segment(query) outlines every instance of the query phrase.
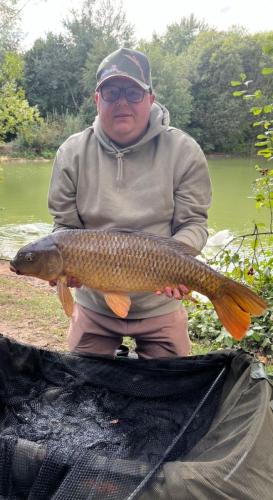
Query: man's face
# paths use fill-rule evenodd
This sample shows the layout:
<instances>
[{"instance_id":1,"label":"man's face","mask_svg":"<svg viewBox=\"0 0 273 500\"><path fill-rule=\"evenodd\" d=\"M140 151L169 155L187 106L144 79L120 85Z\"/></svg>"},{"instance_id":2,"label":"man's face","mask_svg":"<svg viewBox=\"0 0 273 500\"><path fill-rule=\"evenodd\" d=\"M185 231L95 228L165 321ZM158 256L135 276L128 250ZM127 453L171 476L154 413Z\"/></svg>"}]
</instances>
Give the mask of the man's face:
<instances>
[{"instance_id":1,"label":"man's face","mask_svg":"<svg viewBox=\"0 0 273 500\"><path fill-rule=\"evenodd\" d=\"M101 89L95 95L95 99L98 113L100 117L101 125L105 133L115 142L120 145L125 146L129 145L137 141L145 132L149 120L151 107L154 101L154 96L146 91L141 102L134 103L127 100L123 91L118 99L113 102L106 102L101 95ZM141 88L133 81L127 78L113 77L103 84L101 88L111 87L122 89L135 87L137 89Z\"/></svg>"}]
</instances>

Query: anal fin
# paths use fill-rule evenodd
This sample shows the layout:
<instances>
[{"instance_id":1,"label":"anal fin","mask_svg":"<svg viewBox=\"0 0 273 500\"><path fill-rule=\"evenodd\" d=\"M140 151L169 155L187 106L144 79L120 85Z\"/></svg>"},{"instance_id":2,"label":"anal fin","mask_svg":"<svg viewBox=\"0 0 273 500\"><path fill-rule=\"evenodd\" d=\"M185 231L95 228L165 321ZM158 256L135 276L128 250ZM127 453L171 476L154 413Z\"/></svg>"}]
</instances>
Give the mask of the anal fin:
<instances>
[{"instance_id":1,"label":"anal fin","mask_svg":"<svg viewBox=\"0 0 273 500\"><path fill-rule=\"evenodd\" d=\"M69 288L67 287L66 283L66 279L67 278L63 277L57 280L57 292L62 305L65 313L68 317L71 317L73 312L74 302L73 297Z\"/></svg>"},{"instance_id":2,"label":"anal fin","mask_svg":"<svg viewBox=\"0 0 273 500\"><path fill-rule=\"evenodd\" d=\"M104 298L109 308L118 316L122 318L126 318L128 314L131 304L131 300L129 296L124 294L112 293L104 293Z\"/></svg>"}]
</instances>

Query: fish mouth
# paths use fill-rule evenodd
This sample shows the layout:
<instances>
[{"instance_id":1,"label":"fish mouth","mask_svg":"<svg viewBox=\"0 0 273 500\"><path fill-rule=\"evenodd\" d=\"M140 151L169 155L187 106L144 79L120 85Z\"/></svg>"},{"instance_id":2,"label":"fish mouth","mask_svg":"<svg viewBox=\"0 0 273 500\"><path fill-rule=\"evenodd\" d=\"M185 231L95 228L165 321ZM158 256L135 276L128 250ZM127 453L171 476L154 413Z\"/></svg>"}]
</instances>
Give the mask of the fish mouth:
<instances>
[{"instance_id":1,"label":"fish mouth","mask_svg":"<svg viewBox=\"0 0 273 500\"><path fill-rule=\"evenodd\" d=\"M10 262L10 271L14 272L18 275L19 275L21 274L19 270L17 269L16 268L12 262Z\"/></svg>"}]
</instances>

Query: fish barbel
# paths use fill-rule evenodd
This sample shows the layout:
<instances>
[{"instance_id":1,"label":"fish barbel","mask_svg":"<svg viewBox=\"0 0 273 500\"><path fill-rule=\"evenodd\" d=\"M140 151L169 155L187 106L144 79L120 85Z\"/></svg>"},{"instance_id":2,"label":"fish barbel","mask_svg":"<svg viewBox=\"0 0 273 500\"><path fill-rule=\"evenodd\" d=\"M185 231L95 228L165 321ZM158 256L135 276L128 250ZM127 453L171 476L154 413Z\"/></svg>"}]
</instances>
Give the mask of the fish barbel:
<instances>
[{"instance_id":1,"label":"fish barbel","mask_svg":"<svg viewBox=\"0 0 273 500\"><path fill-rule=\"evenodd\" d=\"M208 297L212 303L222 324L238 340L244 336L250 324L251 315L261 315L267 306L264 300L244 285L240 284L216 271L206 264L195 258L198 252L175 239L153 235L138 231L100 230L88 230L73 229L55 232L21 248L10 264L10 269L18 274L33 276L49 281L56 280L59 296L67 314L71 316L73 309L73 299L70 291L66 284L67 278L74 277L82 284L94 290L102 292L107 304L118 317L126 318L131 304L129 293L163 291L167 286L173 288L181 284Z\"/></svg>"}]
</instances>

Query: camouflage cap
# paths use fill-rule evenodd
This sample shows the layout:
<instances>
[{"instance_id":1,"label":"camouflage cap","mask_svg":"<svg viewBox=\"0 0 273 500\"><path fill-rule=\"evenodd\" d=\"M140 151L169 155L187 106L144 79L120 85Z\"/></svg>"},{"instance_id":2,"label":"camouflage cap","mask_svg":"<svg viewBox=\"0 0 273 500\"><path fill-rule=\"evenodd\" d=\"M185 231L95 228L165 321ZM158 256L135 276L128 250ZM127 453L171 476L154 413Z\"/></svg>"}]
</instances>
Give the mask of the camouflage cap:
<instances>
[{"instance_id":1,"label":"camouflage cap","mask_svg":"<svg viewBox=\"0 0 273 500\"><path fill-rule=\"evenodd\" d=\"M152 86L150 66L148 59L144 54L138 51L126 48L122 48L107 56L101 63L97 71L96 78L97 76L97 83L96 90L107 80L114 77L125 77L134 81L145 90L151 90Z\"/></svg>"}]
</instances>

